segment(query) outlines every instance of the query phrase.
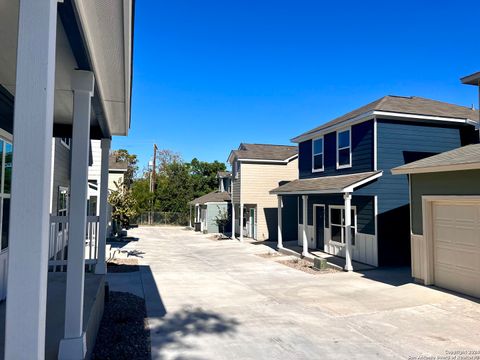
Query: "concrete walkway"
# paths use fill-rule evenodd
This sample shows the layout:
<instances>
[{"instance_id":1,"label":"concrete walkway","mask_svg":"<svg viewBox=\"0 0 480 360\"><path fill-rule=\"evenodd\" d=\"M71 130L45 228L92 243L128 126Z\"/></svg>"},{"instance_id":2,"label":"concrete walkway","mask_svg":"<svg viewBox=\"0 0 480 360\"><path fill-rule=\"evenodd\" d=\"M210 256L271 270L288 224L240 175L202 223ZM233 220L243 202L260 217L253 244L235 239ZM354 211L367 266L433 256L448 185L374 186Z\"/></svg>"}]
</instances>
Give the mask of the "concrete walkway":
<instances>
[{"instance_id":1,"label":"concrete walkway","mask_svg":"<svg viewBox=\"0 0 480 360\"><path fill-rule=\"evenodd\" d=\"M177 228L153 227L130 230L129 235L138 237L139 241L129 243L125 248L140 257L142 265L139 278L116 282L123 290L128 289L130 283L134 292L142 291L146 301L152 340L152 358L157 359L187 359L191 360L236 359L406 359L421 355L445 355L446 351L467 350L480 350L480 306L478 302L439 290L409 283L409 269L372 270L361 273L336 273L312 275L280 264L275 257L265 258L255 255L268 253L271 249L263 245L243 244L233 240L213 241L207 236ZM111 284L112 291L118 285Z\"/></svg>"}]
</instances>

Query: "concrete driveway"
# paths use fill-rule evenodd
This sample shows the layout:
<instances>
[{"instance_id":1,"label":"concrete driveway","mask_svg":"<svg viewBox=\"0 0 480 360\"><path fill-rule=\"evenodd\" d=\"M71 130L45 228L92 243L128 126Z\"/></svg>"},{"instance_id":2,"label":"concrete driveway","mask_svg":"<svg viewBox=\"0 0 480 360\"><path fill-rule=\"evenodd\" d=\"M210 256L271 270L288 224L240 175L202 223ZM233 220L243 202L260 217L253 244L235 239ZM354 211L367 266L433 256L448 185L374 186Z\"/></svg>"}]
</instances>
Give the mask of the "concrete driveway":
<instances>
[{"instance_id":1,"label":"concrete driveway","mask_svg":"<svg viewBox=\"0 0 480 360\"><path fill-rule=\"evenodd\" d=\"M157 359L256 359L413 359L425 355L448 355L450 351L480 351L480 306L477 301L439 290L410 283L407 269L373 270L362 273L337 273L313 275L277 263L278 258L263 258L257 255L266 253L271 249L264 245L243 244L233 240L215 241L204 235L178 228L156 227L131 230L128 235L139 237L139 241L129 243L125 248L140 257L142 267L138 279L142 284L133 286L136 293L142 288L146 300L152 339L152 358Z\"/></svg>"}]
</instances>

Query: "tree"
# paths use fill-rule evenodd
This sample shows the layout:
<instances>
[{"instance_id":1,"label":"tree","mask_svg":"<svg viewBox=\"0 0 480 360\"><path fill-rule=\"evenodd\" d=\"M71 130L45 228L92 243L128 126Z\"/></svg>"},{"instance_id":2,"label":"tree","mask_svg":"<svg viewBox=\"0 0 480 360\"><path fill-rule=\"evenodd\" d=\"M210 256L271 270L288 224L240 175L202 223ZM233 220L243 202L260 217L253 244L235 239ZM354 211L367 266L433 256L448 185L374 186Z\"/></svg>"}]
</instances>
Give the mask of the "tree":
<instances>
[{"instance_id":1,"label":"tree","mask_svg":"<svg viewBox=\"0 0 480 360\"><path fill-rule=\"evenodd\" d=\"M217 161L209 162L199 161L196 157L189 163L192 180L193 192L195 197L201 196L206 194L217 189L218 187L218 182L217 173L220 171L225 171L226 167L224 163L221 163Z\"/></svg>"},{"instance_id":2,"label":"tree","mask_svg":"<svg viewBox=\"0 0 480 360\"><path fill-rule=\"evenodd\" d=\"M123 184L115 184L117 189L113 191L109 194L108 201L112 207L112 218L116 224L120 225L123 228L128 228L133 218L138 217L137 204L136 199L134 198L130 189L124 187Z\"/></svg>"},{"instance_id":3,"label":"tree","mask_svg":"<svg viewBox=\"0 0 480 360\"><path fill-rule=\"evenodd\" d=\"M133 154L130 154L128 150L124 149L120 149L112 151L112 155L116 157L116 161L121 162L127 162L127 170L124 175L124 184L128 189L131 186L138 170L138 162L137 155Z\"/></svg>"}]
</instances>

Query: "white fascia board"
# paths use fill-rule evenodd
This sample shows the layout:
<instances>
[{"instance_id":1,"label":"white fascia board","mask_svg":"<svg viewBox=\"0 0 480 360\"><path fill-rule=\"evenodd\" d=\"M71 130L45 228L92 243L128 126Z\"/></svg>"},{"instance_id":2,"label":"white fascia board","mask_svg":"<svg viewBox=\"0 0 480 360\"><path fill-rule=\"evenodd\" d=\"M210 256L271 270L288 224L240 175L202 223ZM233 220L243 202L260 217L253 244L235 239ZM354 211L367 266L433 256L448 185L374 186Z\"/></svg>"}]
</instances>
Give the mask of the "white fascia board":
<instances>
[{"instance_id":1,"label":"white fascia board","mask_svg":"<svg viewBox=\"0 0 480 360\"><path fill-rule=\"evenodd\" d=\"M284 164L288 163L288 160L277 160L259 159L239 159L236 161L242 162L261 163L277 163Z\"/></svg>"},{"instance_id":2,"label":"white fascia board","mask_svg":"<svg viewBox=\"0 0 480 360\"><path fill-rule=\"evenodd\" d=\"M395 168L391 170L392 175L415 174L427 173L444 172L456 171L469 170L473 170L480 169L480 162L475 163L462 164L448 165L442 165L426 167L416 168L404 168L406 169L399 168Z\"/></svg>"},{"instance_id":3,"label":"white fascia board","mask_svg":"<svg viewBox=\"0 0 480 360\"><path fill-rule=\"evenodd\" d=\"M371 176L367 178L357 182L345 188L344 187L345 192L353 192L355 188L356 188L367 183L376 179L382 176L383 175L383 171L380 171L380 172Z\"/></svg>"},{"instance_id":4,"label":"white fascia board","mask_svg":"<svg viewBox=\"0 0 480 360\"><path fill-rule=\"evenodd\" d=\"M428 115L422 115L374 110L376 111L370 111L347 120L327 127L314 132L298 136L290 140L293 142L298 143L318 137L334 131L340 128L342 128L363 122L377 117L396 118L402 118L416 120L425 120L446 122L455 123L462 123L474 126L479 129L479 121L473 119L459 118L453 118Z\"/></svg>"}]
</instances>

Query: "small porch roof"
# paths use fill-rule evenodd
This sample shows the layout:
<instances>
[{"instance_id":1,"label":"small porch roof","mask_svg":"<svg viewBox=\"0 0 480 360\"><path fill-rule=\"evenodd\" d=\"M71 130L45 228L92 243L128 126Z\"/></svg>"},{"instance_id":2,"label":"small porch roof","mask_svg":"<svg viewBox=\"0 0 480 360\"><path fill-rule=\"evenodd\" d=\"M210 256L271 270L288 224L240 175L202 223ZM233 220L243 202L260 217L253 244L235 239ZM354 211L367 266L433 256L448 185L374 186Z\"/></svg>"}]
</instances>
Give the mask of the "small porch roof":
<instances>
[{"instance_id":1,"label":"small porch roof","mask_svg":"<svg viewBox=\"0 0 480 360\"><path fill-rule=\"evenodd\" d=\"M191 203L188 203L192 205L196 205L198 204L203 205L209 203L214 203L227 202L231 200L229 193L227 192L213 191L215 192L212 192L197 198L189 202Z\"/></svg>"},{"instance_id":2,"label":"small porch roof","mask_svg":"<svg viewBox=\"0 0 480 360\"><path fill-rule=\"evenodd\" d=\"M310 179L297 179L276 188L270 191L270 194L281 195L306 194L328 194L353 192L355 188L369 182L382 176L383 171L374 171L372 172L366 172L347 175L329 176Z\"/></svg>"}]
</instances>

